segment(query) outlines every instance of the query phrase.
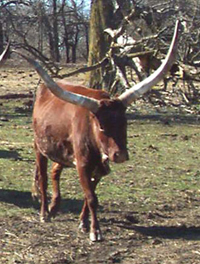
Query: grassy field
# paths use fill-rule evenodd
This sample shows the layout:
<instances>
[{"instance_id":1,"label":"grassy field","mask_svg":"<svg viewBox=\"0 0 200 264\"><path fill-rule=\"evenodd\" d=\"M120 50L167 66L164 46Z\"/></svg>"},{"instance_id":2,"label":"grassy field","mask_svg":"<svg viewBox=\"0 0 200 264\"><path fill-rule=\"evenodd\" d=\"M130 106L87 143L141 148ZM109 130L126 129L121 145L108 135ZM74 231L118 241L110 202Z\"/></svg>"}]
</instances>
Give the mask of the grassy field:
<instances>
[{"instance_id":1,"label":"grassy field","mask_svg":"<svg viewBox=\"0 0 200 264\"><path fill-rule=\"evenodd\" d=\"M61 183L62 203L61 212L57 218L46 225L39 223L39 203L32 201L30 193L34 168L33 134L31 122L32 109L27 106L30 98L7 99L0 99L0 140L1 144L0 155L0 263L49 263L53 264L72 263L146 263L162 264L183 263L194 264L200 261L199 241L200 237L199 219L200 183L200 170L199 163L200 145L200 116L171 109L162 109L158 112L153 108L145 106L145 111L141 104L136 105L137 111L129 111L128 116L128 144L130 160L124 164L116 165L112 164L112 173L103 178L97 189L100 204L99 217L104 239L103 243L91 244L88 239L88 235L79 234L77 230L78 222L78 216L82 203L82 193L79 184L76 171L72 169L63 171ZM27 90L22 87L20 91L26 94ZM49 192L51 192L51 182L49 182Z\"/></svg>"}]
</instances>

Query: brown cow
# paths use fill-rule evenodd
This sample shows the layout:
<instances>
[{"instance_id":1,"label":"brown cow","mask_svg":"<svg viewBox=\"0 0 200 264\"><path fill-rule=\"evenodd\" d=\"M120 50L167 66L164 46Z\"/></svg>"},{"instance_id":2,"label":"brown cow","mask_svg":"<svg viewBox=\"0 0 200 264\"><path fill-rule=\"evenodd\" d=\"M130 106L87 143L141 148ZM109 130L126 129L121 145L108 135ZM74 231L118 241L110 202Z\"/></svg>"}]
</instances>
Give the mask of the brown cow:
<instances>
[{"instance_id":1,"label":"brown cow","mask_svg":"<svg viewBox=\"0 0 200 264\"><path fill-rule=\"evenodd\" d=\"M117 98L111 99L107 92L85 88L86 87L72 85L63 80L59 80L56 84L37 62L24 56L35 68L46 84L41 85L37 93L33 116L34 137L36 156L36 171L35 180L38 181L41 194L41 210L40 217L41 221L45 221L55 215L59 208L61 198L59 184L60 176L63 168L75 165L78 172L80 183L84 193L85 198L84 203L80 217L80 229L83 231L90 229L90 237L91 241L98 241L102 240L102 236L97 218L97 209L98 201L95 192L96 187L102 176L109 173L109 160L118 163L125 162L128 158L127 145L127 132L126 109L132 102L147 91L159 81L160 81L170 68L174 60L177 44L179 24L177 21L174 36L167 57L158 70L146 79L125 92ZM52 172L53 194L50 206L48 208L47 195L47 159L53 160ZM89 212L91 216L91 223L89 227Z\"/></svg>"}]
</instances>

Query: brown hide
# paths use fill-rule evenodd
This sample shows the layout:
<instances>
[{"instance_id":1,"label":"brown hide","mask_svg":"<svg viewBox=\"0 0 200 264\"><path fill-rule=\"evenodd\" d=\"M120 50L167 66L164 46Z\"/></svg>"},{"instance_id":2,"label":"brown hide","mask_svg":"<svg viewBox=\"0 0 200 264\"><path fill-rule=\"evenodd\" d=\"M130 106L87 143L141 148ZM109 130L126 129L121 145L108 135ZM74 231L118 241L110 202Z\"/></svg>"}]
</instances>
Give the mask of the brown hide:
<instances>
[{"instance_id":1,"label":"brown hide","mask_svg":"<svg viewBox=\"0 0 200 264\"><path fill-rule=\"evenodd\" d=\"M80 181L85 197L85 201L80 218L81 222L81 230L88 230L88 216L90 211L91 215L90 238L93 241L101 240L101 233L96 215L97 203L97 198L95 194L95 189L102 175L108 174L110 170L108 161L119 162L123 162L128 159L128 155L126 145L126 128L127 126L125 113L126 108L119 99L110 100L108 93L101 91L87 88L80 86L74 86L62 80L57 83L62 89L88 96L100 100L100 105L98 111L94 114L85 108L61 100L55 96L47 89L45 85L41 85L37 93L33 116L34 135L36 154L36 173L35 178L39 183L39 188L41 192L41 220L44 221L48 215L50 217L55 215L59 207L60 200L59 179L63 166L72 166L75 164L78 172ZM48 211L46 189L47 191L47 159L54 161L52 171L53 195L49 212Z\"/></svg>"}]
</instances>

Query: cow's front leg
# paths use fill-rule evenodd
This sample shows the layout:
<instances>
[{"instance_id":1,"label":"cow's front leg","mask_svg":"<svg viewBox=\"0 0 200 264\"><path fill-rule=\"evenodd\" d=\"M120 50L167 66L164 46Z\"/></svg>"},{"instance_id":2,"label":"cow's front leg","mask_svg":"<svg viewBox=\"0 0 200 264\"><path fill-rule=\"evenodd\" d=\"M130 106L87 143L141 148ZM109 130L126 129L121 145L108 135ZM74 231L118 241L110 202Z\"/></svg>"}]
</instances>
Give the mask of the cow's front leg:
<instances>
[{"instance_id":1,"label":"cow's front leg","mask_svg":"<svg viewBox=\"0 0 200 264\"><path fill-rule=\"evenodd\" d=\"M85 197L84 202L80 216L80 222L79 229L83 232L88 232L89 230L89 210L87 202L87 200ZM93 192L95 192L97 184L99 183L100 179L93 179L93 181L91 183L92 188Z\"/></svg>"},{"instance_id":2,"label":"cow's front leg","mask_svg":"<svg viewBox=\"0 0 200 264\"><path fill-rule=\"evenodd\" d=\"M97 217L97 213L98 201L97 197L95 193L94 183L92 182L90 177L86 172L87 170L82 166L78 168L77 167L79 174L80 182L85 196L85 200L82 212L81 214L83 223L85 224L88 217L88 208L91 216L90 233L90 240L94 242L97 241L101 241L102 239L102 235L100 229L99 223Z\"/></svg>"},{"instance_id":3,"label":"cow's front leg","mask_svg":"<svg viewBox=\"0 0 200 264\"><path fill-rule=\"evenodd\" d=\"M51 176L52 178L52 182L53 192L51 202L49 206L49 217L55 217L56 214L60 207L61 196L60 193L60 186L59 186L61 171L62 173L63 166L57 163L53 163L52 168L52 172Z\"/></svg>"}]
</instances>

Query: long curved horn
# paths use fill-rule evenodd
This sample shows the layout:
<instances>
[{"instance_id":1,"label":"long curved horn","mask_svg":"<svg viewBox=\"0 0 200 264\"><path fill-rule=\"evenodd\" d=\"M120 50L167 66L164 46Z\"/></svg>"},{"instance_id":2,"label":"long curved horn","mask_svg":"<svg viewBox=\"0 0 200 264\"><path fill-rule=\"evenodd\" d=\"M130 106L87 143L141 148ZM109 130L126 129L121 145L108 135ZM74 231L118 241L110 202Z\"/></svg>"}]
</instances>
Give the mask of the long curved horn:
<instances>
[{"instance_id":1,"label":"long curved horn","mask_svg":"<svg viewBox=\"0 0 200 264\"><path fill-rule=\"evenodd\" d=\"M82 95L81 95L64 90L61 88L59 86L49 75L42 67L38 62L26 56L20 52L16 51L13 51L18 54L27 60L35 69L41 77L46 85L53 94L62 100L66 101L73 104L81 106L88 109L89 110L94 113L96 113L99 107L99 101L95 99Z\"/></svg>"},{"instance_id":2,"label":"long curved horn","mask_svg":"<svg viewBox=\"0 0 200 264\"><path fill-rule=\"evenodd\" d=\"M152 87L160 81L166 74L173 64L174 62L178 44L178 35L181 23L180 21L176 21L176 23L173 38L167 55L165 59L158 69L152 74L148 77L139 83L129 89L118 97L123 103L126 107L132 103L135 100L141 96L148 91Z\"/></svg>"},{"instance_id":3,"label":"long curved horn","mask_svg":"<svg viewBox=\"0 0 200 264\"><path fill-rule=\"evenodd\" d=\"M9 51L10 46L10 42L7 43L9 44L7 44L5 49L0 56L0 64L3 64L3 61L7 58Z\"/></svg>"}]
</instances>

